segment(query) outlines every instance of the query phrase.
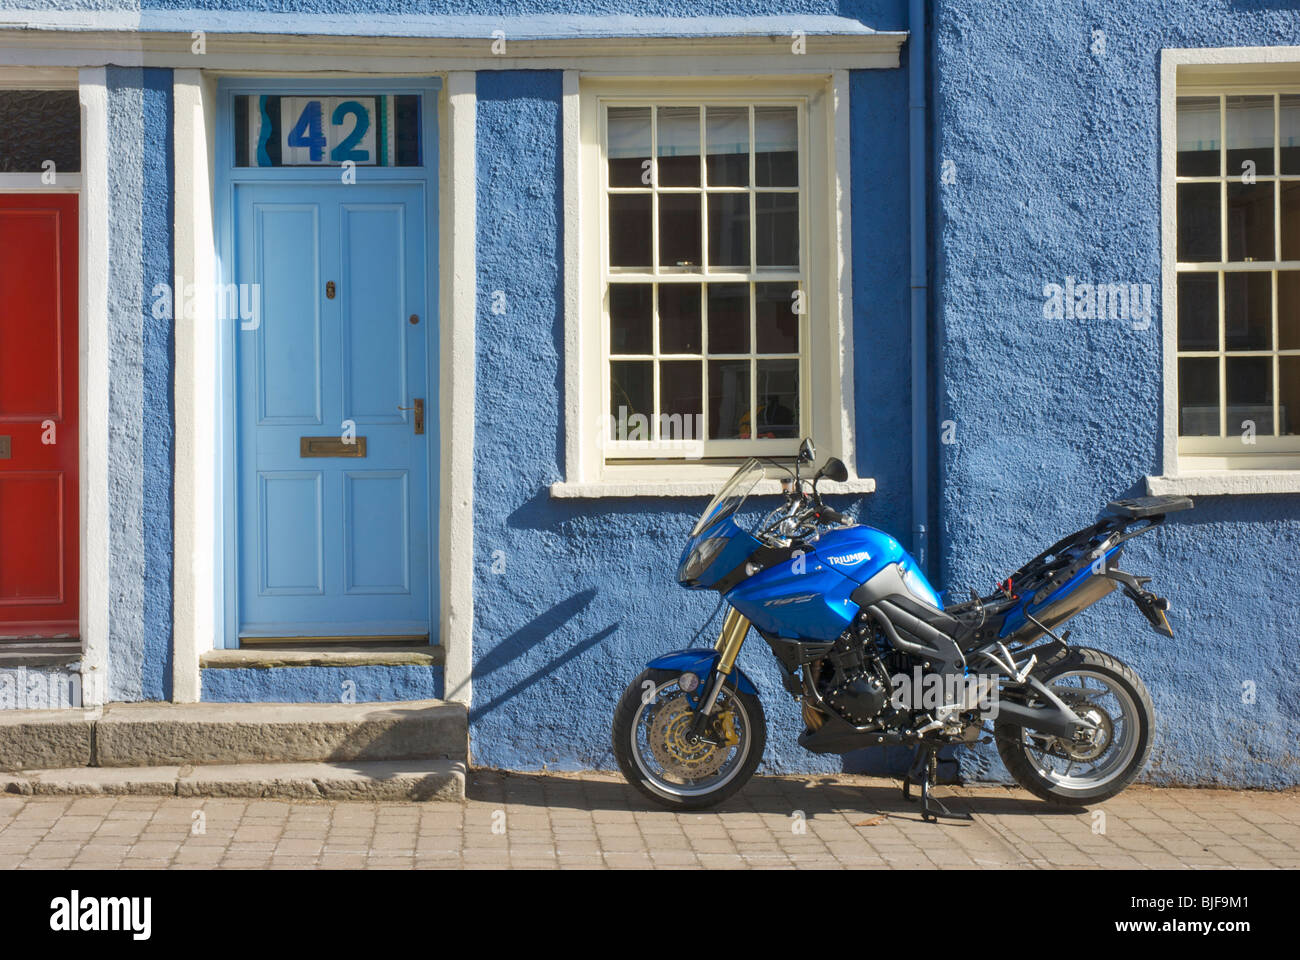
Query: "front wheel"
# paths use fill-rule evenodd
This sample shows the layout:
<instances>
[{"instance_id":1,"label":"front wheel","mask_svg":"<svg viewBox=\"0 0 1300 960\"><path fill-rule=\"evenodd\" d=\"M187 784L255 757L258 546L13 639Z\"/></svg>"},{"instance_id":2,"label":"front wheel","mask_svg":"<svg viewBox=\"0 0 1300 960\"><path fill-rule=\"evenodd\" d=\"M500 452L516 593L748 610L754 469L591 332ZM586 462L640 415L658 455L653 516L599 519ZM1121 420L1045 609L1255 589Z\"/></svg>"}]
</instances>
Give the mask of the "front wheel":
<instances>
[{"instance_id":1,"label":"front wheel","mask_svg":"<svg viewBox=\"0 0 1300 960\"><path fill-rule=\"evenodd\" d=\"M1071 648L1034 671L1034 675L1081 717L1097 725L1089 735L1073 741L1006 723L995 722L995 736L1000 757L1019 785L1042 799L1062 804L1079 805L1102 802L1118 794L1138 776L1150 755L1155 712L1148 691L1137 673L1118 659L1092 648Z\"/></svg>"},{"instance_id":2,"label":"front wheel","mask_svg":"<svg viewBox=\"0 0 1300 960\"><path fill-rule=\"evenodd\" d=\"M751 778L761 759L766 741L766 720L758 697L727 687L720 693L706 736L692 743L688 738L695 716L686 693L678 685L679 673L652 669L642 672L625 690L617 705L612 726L613 751L620 768L629 783L652 800L672 809L694 809L712 806L733 795Z\"/></svg>"}]
</instances>

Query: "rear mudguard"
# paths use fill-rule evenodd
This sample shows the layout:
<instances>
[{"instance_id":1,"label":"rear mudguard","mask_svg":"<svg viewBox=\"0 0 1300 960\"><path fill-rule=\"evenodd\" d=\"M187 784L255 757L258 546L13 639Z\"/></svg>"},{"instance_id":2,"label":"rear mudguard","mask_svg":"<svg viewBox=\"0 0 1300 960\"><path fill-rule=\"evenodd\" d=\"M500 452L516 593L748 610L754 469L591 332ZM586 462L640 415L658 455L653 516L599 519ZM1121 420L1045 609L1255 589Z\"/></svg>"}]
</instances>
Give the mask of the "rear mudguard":
<instances>
[{"instance_id":1,"label":"rear mudguard","mask_svg":"<svg viewBox=\"0 0 1300 960\"><path fill-rule=\"evenodd\" d=\"M721 652L710 648L700 648L676 651L662 655L646 664L651 669L669 670L680 673L689 672L696 674L704 683L713 675ZM729 682L734 682L739 692L758 696L758 689L746 674L738 667L733 667Z\"/></svg>"}]
</instances>

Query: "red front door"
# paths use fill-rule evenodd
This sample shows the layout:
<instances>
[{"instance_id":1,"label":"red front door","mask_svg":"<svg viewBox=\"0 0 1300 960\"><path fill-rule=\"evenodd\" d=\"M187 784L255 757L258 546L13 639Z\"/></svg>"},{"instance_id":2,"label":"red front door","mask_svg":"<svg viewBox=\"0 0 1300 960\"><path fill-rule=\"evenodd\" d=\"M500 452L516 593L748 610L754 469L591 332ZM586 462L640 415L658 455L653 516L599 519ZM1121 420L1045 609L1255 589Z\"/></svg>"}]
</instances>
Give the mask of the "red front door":
<instances>
[{"instance_id":1,"label":"red front door","mask_svg":"<svg viewBox=\"0 0 1300 960\"><path fill-rule=\"evenodd\" d=\"M0 194L0 640L28 637L77 637L79 632L78 371L78 219L76 194Z\"/></svg>"}]
</instances>

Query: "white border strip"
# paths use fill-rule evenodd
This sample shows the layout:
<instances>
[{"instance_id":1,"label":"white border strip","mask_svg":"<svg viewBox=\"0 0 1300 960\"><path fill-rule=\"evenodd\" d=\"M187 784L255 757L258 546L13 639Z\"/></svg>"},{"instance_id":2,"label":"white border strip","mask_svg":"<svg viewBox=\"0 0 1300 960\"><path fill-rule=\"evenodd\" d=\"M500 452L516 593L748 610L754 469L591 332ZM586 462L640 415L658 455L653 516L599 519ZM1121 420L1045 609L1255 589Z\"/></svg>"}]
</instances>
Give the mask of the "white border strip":
<instances>
[{"instance_id":1,"label":"white border strip","mask_svg":"<svg viewBox=\"0 0 1300 960\"><path fill-rule=\"evenodd\" d=\"M447 74L444 136L440 149L444 174L441 179L440 274L444 279L440 319L440 421L442 425L440 548L438 552L442 593L440 608L440 642L444 649L444 699L469 704L472 693L473 589L475 564L473 524L477 278L476 254L477 228L476 128L477 118L476 73L457 71Z\"/></svg>"},{"instance_id":2,"label":"white border strip","mask_svg":"<svg viewBox=\"0 0 1300 960\"><path fill-rule=\"evenodd\" d=\"M196 70L179 70L174 74L174 261L176 276L173 280L175 348L174 396L176 429L174 459L173 700L180 703L200 701L200 657L214 646L216 617L216 512L212 509L217 493L217 404L218 324L211 286L215 273L213 218L214 181L215 85Z\"/></svg>"},{"instance_id":3,"label":"white border strip","mask_svg":"<svg viewBox=\"0 0 1300 960\"><path fill-rule=\"evenodd\" d=\"M83 706L102 706L108 690L110 528L108 491L109 381L108 290L109 278L108 109L105 67L81 69L79 76L79 93L82 112L82 183L80 202L79 386L80 461L79 492L81 523L80 608L83 646Z\"/></svg>"}]
</instances>

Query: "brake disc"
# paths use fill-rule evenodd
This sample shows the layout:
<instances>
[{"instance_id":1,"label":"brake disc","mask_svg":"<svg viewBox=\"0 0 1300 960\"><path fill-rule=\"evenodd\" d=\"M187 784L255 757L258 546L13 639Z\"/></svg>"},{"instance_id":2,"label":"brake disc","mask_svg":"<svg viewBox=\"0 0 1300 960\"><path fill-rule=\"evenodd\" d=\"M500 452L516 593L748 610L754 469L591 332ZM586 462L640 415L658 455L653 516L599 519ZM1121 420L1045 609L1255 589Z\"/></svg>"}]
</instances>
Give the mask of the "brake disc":
<instances>
[{"instance_id":1,"label":"brake disc","mask_svg":"<svg viewBox=\"0 0 1300 960\"><path fill-rule=\"evenodd\" d=\"M684 693L660 705L654 715L648 734L649 745L656 760L666 773L685 779L698 779L716 774L726 761L730 749L702 741L691 744L685 739L694 721L694 714ZM734 723L729 710L719 717L724 730L734 731Z\"/></svg>"}]
</instances>

